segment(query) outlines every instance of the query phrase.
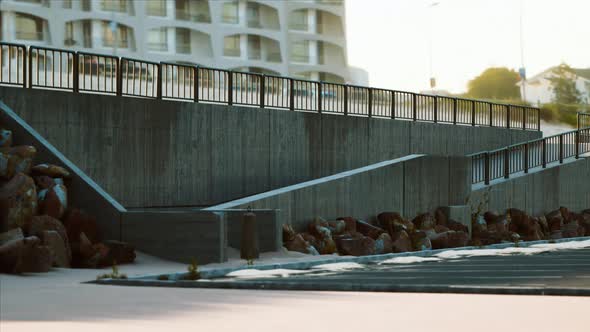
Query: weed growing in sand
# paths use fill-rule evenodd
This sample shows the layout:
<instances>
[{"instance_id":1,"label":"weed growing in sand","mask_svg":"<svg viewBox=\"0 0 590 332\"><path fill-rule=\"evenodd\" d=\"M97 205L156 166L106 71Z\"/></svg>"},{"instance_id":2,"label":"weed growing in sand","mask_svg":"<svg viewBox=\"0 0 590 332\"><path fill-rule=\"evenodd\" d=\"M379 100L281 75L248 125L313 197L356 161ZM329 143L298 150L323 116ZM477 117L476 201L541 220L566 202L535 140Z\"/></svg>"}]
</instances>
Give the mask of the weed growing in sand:
<instances>
[{"instance_id":1,"label":"weed growing in sand","mask_svg":"<svg viewBox=\"0 0 590 332\"><path fill-rule=\"evenodd\" d=\"M112 272L110 273L99 275L97 276L97 280L106 279L127 279L127 278L126 274L120 274L119 271L118 267L115 261L114 260L112 268Z\"/></svg>"}]
</instances>

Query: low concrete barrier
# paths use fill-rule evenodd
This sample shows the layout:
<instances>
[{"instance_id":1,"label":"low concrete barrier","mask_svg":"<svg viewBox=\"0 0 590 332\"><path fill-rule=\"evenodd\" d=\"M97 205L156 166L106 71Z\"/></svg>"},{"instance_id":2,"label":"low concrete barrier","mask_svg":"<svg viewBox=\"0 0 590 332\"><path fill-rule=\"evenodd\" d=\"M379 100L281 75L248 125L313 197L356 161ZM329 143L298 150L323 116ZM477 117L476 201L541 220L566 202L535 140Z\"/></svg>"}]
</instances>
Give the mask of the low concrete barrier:
<instances>
[{"instance_id":1,"label":"low concrete barrier","mask_svg":"<svg viewBox=\"0 0 590 332\"><path fill-rule=\"evenodd\" d=\"M206 211L218 211L228 209L244 209L250 207L257 209L277 209L278 226L289 222L297 230L303 230L309 221L318 216L330 219L345 216L352 216L367 220L375 218L376 214L385 211L397 211L408 217L443 206L465 204L470 192L470 159L466 157L454 157L412 155L391 160L282 188L204 209Z\"/></svg>"}]
</instances>

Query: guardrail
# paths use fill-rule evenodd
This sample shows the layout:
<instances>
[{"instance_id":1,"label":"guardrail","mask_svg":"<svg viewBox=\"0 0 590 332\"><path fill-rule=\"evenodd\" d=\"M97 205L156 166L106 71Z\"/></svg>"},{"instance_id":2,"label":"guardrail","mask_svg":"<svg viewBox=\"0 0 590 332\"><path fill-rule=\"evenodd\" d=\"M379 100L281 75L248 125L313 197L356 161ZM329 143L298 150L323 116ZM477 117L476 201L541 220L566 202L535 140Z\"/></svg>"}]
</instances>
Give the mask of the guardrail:
<instances>
[{"instance_id":1,"label":"guardrail","mask_svg":"<svg viewBox=\"0 0 590 332\"><path fill-rule=\"evenodd\" d=\"M590 127L590 113L578 113L577 116L577 127L578 129Z\"/></svg>"},{"instance_id":2,"label":"guardrail","mask_svg":"<svg viewBox=\"0 0 590 332\"><path fill-rule=\"evenodd\" d=\"M335 83L311 81L286 77L162 62L158 63L115 56L41 47L7 43L1 42L0 47L0 84L34 88L63 90L75 92L108 94L148 98L242 105L322 113L410 120L461 125L498 127L540 131L540 108L505 104L501 104L469 99L432 95Z\"/></svg>"},{"instance_id":3,"label":"guardrail","mask_svg":"<svg viewBox=\"0 0 590 332\"><path fill-rule=\"evenodd\" d=\"M530 169L538 167L546 168L548 164L555 163L563 163L565 159L572 158L578 159L581 155L590 152L590 126L577 130L513 145L503 148L491 151L482 152L470 155L472 162L472 184L483 183L488 186L491 181L502 178L508 179L511 174L523 172L528 173Z\"/></svg>"}]
</instances>

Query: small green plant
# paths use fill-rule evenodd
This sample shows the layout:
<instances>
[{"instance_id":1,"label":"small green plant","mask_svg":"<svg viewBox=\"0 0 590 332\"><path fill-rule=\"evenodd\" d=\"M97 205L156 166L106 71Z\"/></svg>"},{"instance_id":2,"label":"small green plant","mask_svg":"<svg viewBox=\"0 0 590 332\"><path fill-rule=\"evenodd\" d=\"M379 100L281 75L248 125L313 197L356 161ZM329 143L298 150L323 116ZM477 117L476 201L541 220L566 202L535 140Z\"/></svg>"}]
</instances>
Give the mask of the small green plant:
<instances>
[{"instance_id":1,"label":"small green plant","mask_svg":"<svg viewBox=\"0 0 590 332\"><path fill-rule=\"evenodd\" d=\"M119 270L115 260L112 266L112 271L113 272L100 275L97 276L97 280L106 279L127 279L127 278L126 274L121 274L120 275Z\"/></svg>"},{"instance_id":2,"label":"small green plant","mask_svg":"<svg viewBox=\"0 0 590 332\"><path fill-rule=\"evenodd\" d=\"M247 261L247 265L249 266L253 266L254 264L254 260L252 259L248 259Z\"/></svg>"},{"instance_id":3,"label":"small green plant","mask_svg":"<svg viewBox=\"0 0 590 332\"><path fill-rule=\"evenodd\" d=\"M198 270L198 265L196 259L193 259L191 263L188 267L187 269L188 273L184 278L186 280L197 280L201 278L200 273Z\"/></svg>"},{"instance_id":4,"label":"small green plant","mask_svg":"<svg viewBox=\"0 0 590 332\"><path fill-rule=\"evenodd\" d=\"M159 275L157 279L162 281L166 281L169 280L169 276L167 275Z\"/></svg>"}]
</instances>

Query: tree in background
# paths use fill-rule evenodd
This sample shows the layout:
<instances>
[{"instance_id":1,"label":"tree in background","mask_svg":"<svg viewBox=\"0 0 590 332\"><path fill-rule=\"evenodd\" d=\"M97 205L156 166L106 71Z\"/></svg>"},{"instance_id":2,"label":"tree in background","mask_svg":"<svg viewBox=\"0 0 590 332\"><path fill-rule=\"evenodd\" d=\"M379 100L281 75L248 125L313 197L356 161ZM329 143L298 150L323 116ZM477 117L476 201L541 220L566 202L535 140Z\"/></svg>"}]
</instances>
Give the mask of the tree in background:
<instances>
[{"instance_id":1,"label":"tree in background","mask_svg":"<svg viewBox=\"0 0 590 332\"><path fill-rule=\"evenodd\" d=\"M562 62L553 72L554 76L548 79L551 83L552 89L554 93L554 102L560 104L578 104L581 100L581 95L576 86L576 75L573 69L568 65Z\"/></svg>"},{"instance_id":2,"label":"tree in background","mask_svg":"<svg viewBox=\"0 0 590 332\"><path fill-rule=\"evenodd\" d=\"M481 74L469 82L467 95L472 98L506 100L511 100L520 99L520 89L516 84L520 81L520 77L518 73L505 67L487 68L482 74Z\"/></svg>"}]
</instances>

